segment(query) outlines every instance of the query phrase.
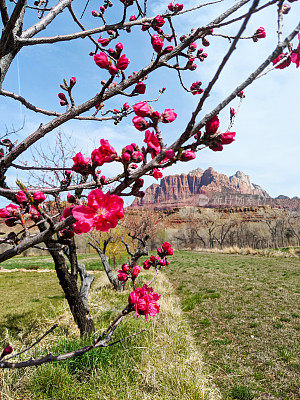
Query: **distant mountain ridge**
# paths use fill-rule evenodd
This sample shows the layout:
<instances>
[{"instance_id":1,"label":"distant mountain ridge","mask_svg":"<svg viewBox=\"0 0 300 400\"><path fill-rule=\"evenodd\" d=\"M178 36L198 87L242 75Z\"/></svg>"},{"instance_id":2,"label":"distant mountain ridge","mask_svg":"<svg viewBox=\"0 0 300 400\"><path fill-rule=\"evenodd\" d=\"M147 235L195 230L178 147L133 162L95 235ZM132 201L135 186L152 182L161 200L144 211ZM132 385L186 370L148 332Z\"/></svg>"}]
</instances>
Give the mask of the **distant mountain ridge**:
<instances>
[{"instance_id":1,"label":"distant mountain ridge","mask_svg":"<svg viewBox=\"0 0 300 400\"><path fill-rule=\"evenodd\" d=\"M165 177L161 179L160 184L153 184L146 189L144 198L136 198L130 207L158 208L162 209L189 206L205 206L209 207L232 206L249 206L266 205L293 210L300 210L300 199L296 198L290 199L286 196L280 195L277 199L272 199L268 193L258 185L251 183L249 176L240 171L229 177L224 174L220 174L211 167L204 170L199 168L187 174L171 175Z\"/></svg>"}]
</instances>

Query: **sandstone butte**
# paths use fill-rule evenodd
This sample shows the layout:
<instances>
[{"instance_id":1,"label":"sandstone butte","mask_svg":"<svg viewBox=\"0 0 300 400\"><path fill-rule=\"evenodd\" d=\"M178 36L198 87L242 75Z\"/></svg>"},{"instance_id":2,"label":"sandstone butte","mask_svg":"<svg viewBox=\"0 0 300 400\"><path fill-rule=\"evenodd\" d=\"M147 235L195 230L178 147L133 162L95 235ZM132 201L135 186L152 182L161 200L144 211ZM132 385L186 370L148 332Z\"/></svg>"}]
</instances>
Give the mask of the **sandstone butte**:
<instances>
[{"instance_id":1,"label":"sandstone butte","mask_svg":"<svg viewBox=\"0 0 300 400\"><path fill-rule=\"evenodd\" d=\"M268 193L258 185L251 183L249 176L238 170L233 176L228 176L217 172L211 167L205 170L199 168L187 174L173 175L166 176L160 180L160 184L153 184L145 190L145 194L143 198L136 198L130 207L137 208L171 209L186 206L221 207L237 207L260 206L267 206L294 211L300 211L300 198L296 197L292 198L282 195L275 198L270 197Z\"/></svg>"}]
</instances>

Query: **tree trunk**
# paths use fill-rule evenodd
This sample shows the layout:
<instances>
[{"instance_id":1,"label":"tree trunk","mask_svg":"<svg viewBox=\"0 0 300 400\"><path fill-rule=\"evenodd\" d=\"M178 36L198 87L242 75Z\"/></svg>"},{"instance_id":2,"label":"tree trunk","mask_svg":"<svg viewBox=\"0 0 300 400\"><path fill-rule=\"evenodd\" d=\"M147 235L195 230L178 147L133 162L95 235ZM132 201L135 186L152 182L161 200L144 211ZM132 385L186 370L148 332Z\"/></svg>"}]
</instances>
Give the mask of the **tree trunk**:
<instances>
[{"instance_id":1,"label":"tree trunk","mask_svg":"<svg viewBox=\"0 0 300 400\"><path fill-rule=\"evenodd\" d=\"M80 336L91 335L95 330L94 323L89 311L85 296L81 295L77 285L77 274L70 274L67 267L65 258L62 252L60 243L52 239L49 239L45 242L54 261L56 273L67 300L74 319L80 331Z\"/></svg>"}]
</instances>

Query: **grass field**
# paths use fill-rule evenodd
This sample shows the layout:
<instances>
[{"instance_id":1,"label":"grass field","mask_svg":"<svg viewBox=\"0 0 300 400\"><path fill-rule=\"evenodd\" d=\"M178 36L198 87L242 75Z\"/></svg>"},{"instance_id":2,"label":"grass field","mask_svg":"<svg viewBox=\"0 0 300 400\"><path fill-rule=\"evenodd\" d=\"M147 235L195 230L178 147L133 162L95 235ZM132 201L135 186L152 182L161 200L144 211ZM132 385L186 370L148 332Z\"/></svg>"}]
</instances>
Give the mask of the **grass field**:
<instances>
[{"instance_id":1,"label":"grass field","mask_svg":"<svg viewBox=\"0 0 300 400\"><path fill-rule=\"evenodd\" d=\"M218 386L224 400L249 400L253 399L270 400L295 400L299 398L299 388L297 380L299 373L299 302L299 259L201 253L180 251L174 254L166 271L169 281L162 276L153 286L162 294L162 313L148 323L131 315L116 334L118 338L147 327L148 332L107 350L99 350L80 359L64 363L19 371L0 371L1 400L46 399L62 400L131 399L175 399L190 400L219 399L218 392L212 389L212 383L206 380L205 376L212 376L214 384ZM0 310L0 345L4 346L9 342L16 348L27 345L56 321L61 327L46 339L38 350L43 355L46 347L55 353L72 349L81 344L55 275L51 272L9 272L0 274L0 288L2 295ZM91 296L91 307L98 329L105 327L126 301L127 293L114 293L107 287L102 272L98 272ZM13 269L19 262L38 265L49 269L49 259L25 258L14 259ZM91 270L96 255L82 256ZM204 356L205 366L200 360Z\"/></svg>"},{"instance_id":2,"label":"grass field","mask_svg":"<svg viewBox=\"0 0 300 400\"><path fill-rule=\"evenodd\" d=\"M284 399L288 400L299 399L299 357L299 278L300 266L299 259L274 258L219 254L205 254L189 252L177 252L173 258L168 274L181 299L182 308L188 317L196 338L208 367L209 372L213 375L214 381L220 388L224 398L234 398L243 400L258 399Z\"/></svg>"},{"instance_id":3,"label":"grass field","mask_svg":"<svg viewBox=\"0 0 300 400\"><path fill-rule=\"evenodd\" d=\"M30 270L43 269L54 269L54 264L51 256L47 255L45 256L33 256L27 257L21 256L17 256L0 264L2 269L26 269ZM99 256L96 254L83 254L78 256L79 260L85 264L87 270L95 270L102 271L104 270ZM114 262L117 266L129 260L127 256L118 256L114 259L110 257L109 261L112 267L114 267Z\"/></svg>"},{"instance_id":4,"label":"grass field","mask_svg":"<svg viewBox=\"0 0 300 400\"><path fill-rule=\"evenodd\" d=\"M98 349L79 358L60 363L14 371L0 370L0 400L30 400L40 399L63 400L130 400L134 399L151 400L163 399L170 400L219 400L218 391L212 388L212 384L207 380L201 356L197 349L193 336L180 308L179 298L174 294L174 289L165 276L161 275L153 286L163 296L160 302L162 309L158 316L146 323L143 317L137 319L133 313L124 321L115 334L115 340L146 328L146 332L107 349ZM9 343L16 349L27 346L56 322L60 323L59 328L38 345L38 352L29 352L28 356L43 355L50 351L55 354L72 350L88 343L79 339L78 334L54 274L50 272L2 272L0 276L2 298L0 320L3 328L0 334L0 349ZM102 331L124 306L127 302L128 292L116 293L108 287L106 277L100 272L96 276L91 295L90 303L97 329ZM151 274L143 274L145 279L150 280Z\"/></svg>"}]
</instances>

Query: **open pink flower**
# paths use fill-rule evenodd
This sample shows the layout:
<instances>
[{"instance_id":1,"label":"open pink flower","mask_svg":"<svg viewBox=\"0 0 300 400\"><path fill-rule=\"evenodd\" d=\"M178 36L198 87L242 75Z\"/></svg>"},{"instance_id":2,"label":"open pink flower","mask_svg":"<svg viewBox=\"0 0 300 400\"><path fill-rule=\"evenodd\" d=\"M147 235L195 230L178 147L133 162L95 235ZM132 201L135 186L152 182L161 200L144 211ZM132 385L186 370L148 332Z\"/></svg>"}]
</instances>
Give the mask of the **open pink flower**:
<instances>
[{"instance_id":1,"label":"open pink flower","mask_svg":"<svg viewBox=\"0 0 300 400\"><path fill-rule=\"evenodd\" d=\"M170 123L174 121L177 117L177 115L174 111L174 109L165 109L161 116L162 118L162 122L165 123Z\"/></svg>"},{"instance_id":2,"label":"open pink flower","mask_svg":"<svg viewBox=\"0 0 300 400\"><path fill-rule=\"evenodd\" d=\"M155 132L154 131L146 130L145 133L145 137L144 141L147 145L147 150L153 155L151 156L155 156L160 152L161 148L158 138Z\"/></svg>"},{"instance_id":3,"label":"open pink flower","mask_svg":"<svg viewBox=\"0 0 300 400\"><path fill-rule=\"evenodd\" d=\"M285 60L275 67L275 69L283 69L287 67L291 64L291 58L290 56L285 59ZM281 60L287 56L287 53L281 53L277 58L272 61L273 65L276 65Z\"/></svg>"},{"instance_id":4,"label":"open pink flower","mask_svg":"<svg viewBox=\"0 0 300 400\"><path fill-rule=\"evenodd\" d=\"M153 288L146 286L148 285L143 285L143 287L137 288L129 294L129 298L128 300L130 305L134 306L136 313L137 317L144 314L146 321L149 316L155 316L160 311L160 305L156 302L162 297L158 294L153 292Z\"/></svg>"},{"instance_id":5,"label":"open pink flower","mask_svg":"<svg viewBox=\"0 0 300 400\"><path fill-rule=\"evenodd\" d=\"M109 193L104 194L100 189L95 189L90 192L88 196L88 201L87 205L82 205L76 206L72 209L72 213L74 217L77 221L89 224L91 228L90 230L94 229L102 231L107 231L115 227L118 223L119 219L125 218L124 217L123 199L116 195L112 195Z\"/></svg>"},{"instance_id":6,"label":"open pink flower","mask_svg":"<svg viewBox=\"0 0 300 400\"><path fill-rule=\"evenodd\" d=\"M147 102L141 101L143 102L135 103L137 104L133 105L133 109L136 115L142 117L148 117L151 115L152 111Z\"/></svg>"},{"instance_id":7,"label":"open pink flower","mask_svg":"<svg viewBox=\"0 0 300 400\"><path fill-rule=\"evenodd\" d=\"M10 204L5 207L6 208L0 209L0 218L14 217L15 216L19 215L20 209L20 207L14 204L10 203Z\"/></svg>"},{"instance_id":8,"label":"open pink flower","mask_svg":"<svg viewBox=\"0 0 300 400\"><path fill-rule=\"evenodd\" d=\"M89 158L84 158L84 157L81 152L79 152L73 158L74 164L72 168L72 170L79 173L83 175L87 175L89 172L89 167L91 159Z\"/></svg>"},{"instance_id":9,"label":"open pink flower","mask_svg":"<svg viewBox=\"0 0 300 400\"><path fill-rule=\"evenodd\" d=\"M108 140L102 139L100 141L101 146L97 149L93 150L91 156L93 163L97 164L97 166L101 166L105 163L108 163L114 161L117 157L117 153L115 149L109 144Z\"/></svg>"},{"instance_id":10,"label":"open pink flower","mask_svg":"<svg viewBox=\"0 0 300 400\"><path fill-rule=\"evenodd\" d=\"M295 63L296 64L296 68L298 68L300 64L300 34L299 32L298 37L299 43L296 51L295 49L291 55L291 62Z\"/></svg>"}]
</instances>

